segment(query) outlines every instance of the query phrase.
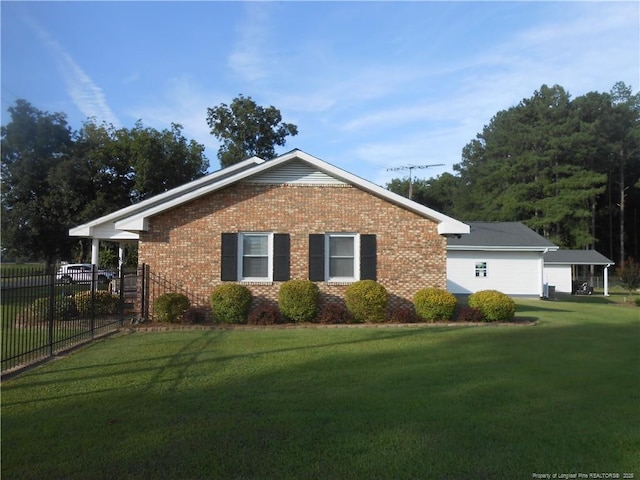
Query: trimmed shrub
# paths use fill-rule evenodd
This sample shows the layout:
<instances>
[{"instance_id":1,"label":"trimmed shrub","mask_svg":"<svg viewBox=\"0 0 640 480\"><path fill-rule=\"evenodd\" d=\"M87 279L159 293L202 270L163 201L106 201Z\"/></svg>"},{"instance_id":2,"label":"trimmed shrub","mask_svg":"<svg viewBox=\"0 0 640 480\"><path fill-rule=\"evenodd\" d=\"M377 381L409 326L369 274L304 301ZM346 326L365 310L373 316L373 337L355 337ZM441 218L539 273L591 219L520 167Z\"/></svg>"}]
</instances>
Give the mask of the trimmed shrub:
<instances>
[{"instance_id":1,"label":"trimmed shrub","mask_svg":"<svg viewBox=\"0 0 640 480\"><path fill-rule=\"evenodd\" d=\"M414 305L416 312L421 319L428 322L443 321L449 321L453 316L457 302L456 297L451 293L445 290L437 288L423 288L414 294Z\"/></svg>"},{"instance_id":2,"label":"trimmed shrub","mask_svg":"<svg viewBox=\"0 0 640 480\"><path fill-rule=\"evenodd\" d=\"M346 324L352 322L353 318L344 305L337 303L330 303L323 306L318 317L319 324Z\"/></svg>"},{"instance_id":3,"label":"trimmed shrub","mask_svg":"<svg viewBox=\"0 0 640 480\"><path fill-rule=\"evenodd\" d=\"M510 297L503 293L495 290L485 290L474 293L469 296L468 303L469 307L480 309L486 322L506 322L513 321L515 316L515 302Z\"/></svg>"},{"instance_id":4,"label":"trimmed shrub","mask_svg":"<svg viewBox=\"0 0 640 480\"><path fill-rule=\"evenodd\" d=\"M250 312L248 316L247 323L251 325L273 325L278 323L279 318L279 314L278 309L274 306L269 304L265 305L264 304L255 308Z\"/></svg>"},{"instance_id":5,"label":"trimmed shrub","mask_svg":"<svg viewBox=\"0 0 640 480\"><path fill-rule=\"evenodd\" d=\"M638 305L640 308L640 297L636 297L635 299L635 303L637 307Z\"/></svg>"},{"instance_id":6,"label":"trimmed shrub","mask_svg":"<svg viewBox=\"0 0 640 480\"><path fill-rule=\"evenodd\" d=\"M36 322L48 322L50 315L50 300L47 296L35 300L23 310L21 317L23 322L33 321ZM55 298L53 308L53 320L69 320L77 317L78 313L73 297L65 297Z\"/></svg>"},{"instance_id":7,"label":"trimmed shrub","mask_svg":"<svg viewBox=\"0 0 640 480\"><path fill-rule=\"evenodd\" d=\"M104 290L99 290L95 292L95 315L112 315L118 313L119 297ZM86 317L91 315L92 296L91 291L84 291L77 294L73 297L76 305L77 310L80 316Z\"/></svg>"},{"instance_id":8,"label":"trimmed shrub","mask_svg":"<svg viewBox=\"0 0 640 480\"><path fill-rule=\"evenodd\" d=\"M361 280L349 285L345 291L345 302L347 309L353 317L355 322L384 322L388 303L388 294L384 286L373 280Z\"/></svg>"},{"instance_id":9,"label":"trimmed shrub","mask_svg":"<svg viewBox=\"0 0 640 480\"><path fill-rule=\"evenodd\" d=\"M252 296L251 292L246 286L238 284L224 284L216 287L211 294L210 299L214 320L218 323L223 323L227 324L236 323L246 323L252 300Z\"/></svg>"},{"instance_id":10,"label":"trimmed shrub","mask_svg":"<svg viewBox=\"0 0 640 480\"><path fill-rule=\"evenodd\" d=\"M309 280L290 280L283 283L280 288L278 296L278 304L281 314L296 323L312 321L316 316L318 308L319 289L316 283Z\"/></svg>"},{"instance_id":11,"label":"trimmed shrub","mask_svg":"<svg viewBox=\"0 0 640 480\"><path fill-rule=\"evenodd\" d=\"M170 292L161 295L154 301L154 312L158 321L162 322L175 323L180 320L190 305L189 299L183 294Z\"/></svg>"},{"instance_id":12,"label":"trimmed shrub","mask_svg":"<svg viewBox=\"0 0 640 480\"><path fill-rule=\"evenodd\" d=\"M467 306L462 306L459 311L457 317L457 321L461 322L478 323L484 321L484 315L480 309Z\"/></svg>"}]
</instances>

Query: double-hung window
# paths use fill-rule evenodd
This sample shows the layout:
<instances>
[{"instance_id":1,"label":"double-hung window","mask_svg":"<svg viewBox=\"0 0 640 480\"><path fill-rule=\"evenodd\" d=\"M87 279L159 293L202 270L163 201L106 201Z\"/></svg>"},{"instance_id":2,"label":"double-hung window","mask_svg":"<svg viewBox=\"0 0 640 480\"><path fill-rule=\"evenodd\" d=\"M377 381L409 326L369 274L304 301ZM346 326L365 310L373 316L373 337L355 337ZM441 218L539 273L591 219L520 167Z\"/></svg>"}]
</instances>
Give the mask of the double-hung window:
<instances>
[{"instance_id":1,"label":"double-hung window","mask_svg":"<svg viewBox=\"0 0 640 480\"><path fill-rule=\"evenodd\" d=\"M326 243L325 250L328 254L325 259L326 262L325 267L328 281L351 281L358 280L360 276L360 267L359 263L360 253L360 249L359 236L356 234L342 233L326 234Z\"/></svg>"},{"instance_id":2,"label":"double-hung window","mask_svg":"<svg viewBox=\"0 0 640 480\"><path fill-rule=\"evenodd\" d=\"M481 278L487 277L487 262L476 262L475 267L475 276L478 277L483 277Z\"/></svg>"},{"instance_id":3,"label":"double-hung window","mask_svg":"<svg viewBox=\"0 0 640 480\"><path fill-rule=\"evenodd\" d=\"M239 235L239 242L238 269L241 273L241 280L246 281L270 281L273 261L272 253L272 234L268 233L243 233Z\"/></svg>"},{"instance_id":4,"label":"double-hung window","mask_svg":"<svg viewBox=\"0 0 640 480\"><path fill-rule=\"evenodd\" d=\"M327 233L323 234L309 234L309 279L313 281L340 282L350 283L359 280L370 279L377 280L377 242L375 234L342 233Z\"/></svg>"},{"instance_id":5,"label":"double-hung window","mask_svg":"<svg viewBox=\"0 0 640 480\"><path fill-rule=\"evenodd\" d=\"M247 232L231 233L222 233L221 240L221 281L230 281L261 282L285 281L290 279L290 238L288 234L265 232Z\"/></svg>"}]
</instances>

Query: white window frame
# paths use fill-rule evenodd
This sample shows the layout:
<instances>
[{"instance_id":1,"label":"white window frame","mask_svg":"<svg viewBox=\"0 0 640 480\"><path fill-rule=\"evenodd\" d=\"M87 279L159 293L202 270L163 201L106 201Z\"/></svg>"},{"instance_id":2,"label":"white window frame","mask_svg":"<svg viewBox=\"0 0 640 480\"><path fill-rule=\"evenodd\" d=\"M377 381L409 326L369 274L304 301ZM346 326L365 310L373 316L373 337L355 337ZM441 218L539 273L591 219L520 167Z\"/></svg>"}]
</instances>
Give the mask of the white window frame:
<instances>
[{"instance_id":1,"label":"white window frame","mask_svg":"<svg viewBox=\"0 0 640 480\"><path fill-rule=\"evenodd\" d=\"M325 280L328 282L354 282L360 280L360 235L357 233L347 233L342 232L338 233L325 233L325 256L324 260L325 264ZM354 276L331 277L330 273L330 262L331 258L330 253L330 238L343 237L352 238L354 243Z\"/></svg>"},{"instance_id":2,"label":"white window frame","mask_svg":"<svg viewBox=\"0 0 640 480\"><path fill-rule=\"evenodd\" d=\"M237 259L238 263L238 275L239 281L246 282L272 282L273 276L273 232L239 232L238 237ZM243 277L243 267L245 255L244 254L244 238L247 236L267 236L267 277Z\"/></svg>"},{"instance_id":3,"label":"white window frame","mask_svg":"<svg viewBox=\"0 0 640 480\"><path fill-rule=\"evenodd\" d=\"M478 261L476 262L475 263L475 277L478 278L486 278L488 275L488 271L487 262L485 261Z\"/></svg>"}]
</instances>

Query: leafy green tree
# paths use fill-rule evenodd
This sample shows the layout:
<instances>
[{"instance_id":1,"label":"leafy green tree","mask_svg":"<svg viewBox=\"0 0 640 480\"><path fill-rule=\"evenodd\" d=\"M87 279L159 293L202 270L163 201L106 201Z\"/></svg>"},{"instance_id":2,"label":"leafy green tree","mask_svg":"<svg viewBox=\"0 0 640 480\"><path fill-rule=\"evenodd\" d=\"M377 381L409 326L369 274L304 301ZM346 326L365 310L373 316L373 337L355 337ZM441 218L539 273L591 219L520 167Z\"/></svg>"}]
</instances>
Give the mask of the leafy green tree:
<instances>
[{"instance_id":1,"label":"leafy green tree","mask_svg":"<svg viewBox=\"0 0 640 480\"><path fill-rule=\"evenodd\" d=\"M640 263L635 262L633 258L622 262L616 271L621 286L627 290L632 294L640 287Z\"/></svg>"},{"instance_id":2,"label":"leafy green tree","mask_svg":"<svg viewBox=\"0 0 640 480\"><path fill-rule=\"evenodd\" d=\"M62 113L51 114L39 111L24 100L19 100L9 110L13 120L2 130L2 243L4 255L44 259L51 263L57 258L71 258L72 247L81 248L74 258L85 259L88 251L85 244L69 238L68 233L69 228L185 183L205 174L209 164L204 154L204 146L184 137L178 124L162 131L144 127L140 121L131 129L118 129L106 124L97 125L94 120L88 120L78 132L72 133Z\"/></svg>"},{"instance_id":3,"label":"leafy green tree","mask_svg":"<svg viewBox=\"0 0 640 480\"><path fill-rule=\"evenodd\" d=\"M73 222L72 215L61 196L66 195L65 185L60 185L51 173L67 155L72 145L71 133L64 114L43 112L24 100L18 100L15 106L9 108L11 122L1 129L2 187L2 245L9 255L45 260L50 266L58 256L68 254L71 246L67 231Z\"/></svg>"},{"instance_id":4,"label":"leafy green tree","mask_svg":"<svg viewBox=\"0 0 640 480\"><path fill-rule=\"evenodd\" d=\"M453 206L459 184L459 178L449 173L445 173L437 177L429 179L412 179L412 200L433 209L446 214L454 216ZM403 196L408 197L409 186L409 182L408 178L398 179L397 178L386 184L386 189Z\"/></svg>"},{"instance_id":5,"label":"leafy green tree","mask_svg":"<svg viewBox=\"0 0 640 480\"><path fill-rule=\"evenodd\" d=\"M281 112L273 106L267 108L257 105L251 98L240 95L228 105L223 103L216 107L207 109L207 123L211 129L211 134L217 137L222 143L217 154L222 168L232 165L252 156L257 156L267 160L275 157L275 145L284 146L288 135L294 136L298 134L297 125L282 122Z\"/></svg>"}]
</instances>

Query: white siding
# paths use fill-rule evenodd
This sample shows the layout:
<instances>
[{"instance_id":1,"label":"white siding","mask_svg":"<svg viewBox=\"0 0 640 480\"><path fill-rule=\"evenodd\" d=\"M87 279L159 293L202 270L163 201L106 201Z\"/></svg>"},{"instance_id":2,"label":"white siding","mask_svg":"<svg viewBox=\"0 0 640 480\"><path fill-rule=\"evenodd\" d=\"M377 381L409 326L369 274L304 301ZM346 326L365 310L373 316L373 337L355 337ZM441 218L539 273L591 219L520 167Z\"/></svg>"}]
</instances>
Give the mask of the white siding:
<instances>
[{"instance_id":1,"label":"white siding","mask_svg":"<svg viewBox=\"0 0 640 480\"><path fill-rule=\"evenodd\" d=\"M541 252L524 252L454 251L448 250L447 255L447 287L450 292L457 294L465 294L483 290L493 289L511 295L541 296L542 292ZM487 272L487 277L476 277L476 262L486 262Z\"/></svg>"},{"instance_id":2,"label":"white siding","mask_svg":"<svg viewBox=\"0 0 640 480\"><path fill-rule=\"evenodd\" d=\"M245 180L246 183L267 184L296 184L319 185L345 185L345 182L338 179L316 169L307 163L299 160L294 160L276 168L271 169L249 178Z\"/></svg>"},{"instance_id":3,"label":"white siding","mask_svg":"<svg viewBox=\"0 0 640 480\"><path fill-rule=\"evenodd\" d=\"M571 265L544 265L544 281L551 285L555 286L556 292L563 292L570 293L572 290L572 280Z\"/></svg>"}]
</instances>

